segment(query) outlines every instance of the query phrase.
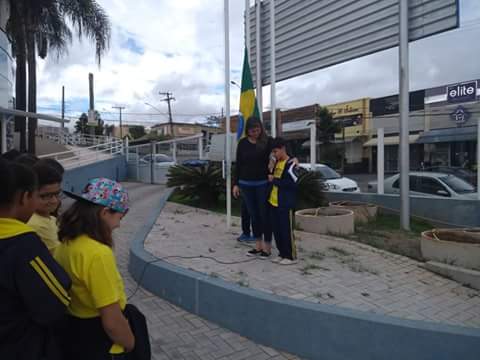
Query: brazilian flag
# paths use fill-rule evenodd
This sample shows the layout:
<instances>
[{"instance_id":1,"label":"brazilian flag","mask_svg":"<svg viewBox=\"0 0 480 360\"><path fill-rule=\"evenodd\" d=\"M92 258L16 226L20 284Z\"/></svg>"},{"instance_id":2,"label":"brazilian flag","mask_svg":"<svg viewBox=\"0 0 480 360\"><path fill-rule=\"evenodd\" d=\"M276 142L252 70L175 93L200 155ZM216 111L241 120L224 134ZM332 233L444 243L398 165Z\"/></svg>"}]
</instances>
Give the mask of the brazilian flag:
<instances>
[{"instance_id":1,"label":"brazilian flag","mask_svg":"<svg viewBox=\"0 0 480 360\"><path fill-rule=\"evenodd\" d=\"M245 47L244 56L244 60L243 65L241 86L240 107L240 111L238 123L237 128L237 141L246 136L245 130L247 121L250 117L254 116L259 118L259 111L254 89L252 77L249 64L248 55L247 49Z\"/></svg>"}]
</instances>

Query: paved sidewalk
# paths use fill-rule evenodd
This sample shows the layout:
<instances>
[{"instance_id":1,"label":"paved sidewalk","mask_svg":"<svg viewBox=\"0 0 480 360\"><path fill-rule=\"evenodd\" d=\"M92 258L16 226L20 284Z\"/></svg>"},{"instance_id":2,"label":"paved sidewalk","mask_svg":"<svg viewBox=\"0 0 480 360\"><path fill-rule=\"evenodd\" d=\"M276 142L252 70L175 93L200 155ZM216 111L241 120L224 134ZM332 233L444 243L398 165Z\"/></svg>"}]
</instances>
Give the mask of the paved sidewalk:
<instances>
[{"instance_id":1,"label":"paved sidewalk","mask_svg":"<svg viewBox=\"0 0 480 360\"><path fill-rule=\"evenodd\" d=\"M278 352L273 349L259 345L247 339L181 309L159 298L139 287L135 295L128 301L139 307L145 314L147 318L151 337L153 360L196 359L213 359L230 360L299 359L294 356ZM132 183L126 183L129 192L131 203L131 209L114 235L118 265L125 281L127 296L131 295L138 286L130 276L127 269L129 243L137 230L143 223L144 219L158 203L164 191L164 187L160 186Z\"/></svg>"},{"instance_id":2,"label":"paved sidewalk","mask_svg":"<svg viewBox=\"0 0 480 360\"><path fill-rule=\"evenodd\" d=\"M463 286L456 282L439 276L423 268L420 262L348 240L296 231L299 263L292 266L283 266L259 259L243 263L224 265L200 256L213 258L226 262L240 262L248 259L245 255L248 248L235 240L239 232L239 219L235 220L232 232L227 232L223 215L168 202L147 239L146 249L158 257L177 255L198 258L192 259L167 259L171 263L205 273L240 285L299 300L332 305L401 318L437 322L468 327L480 328L480 292Z\"/></svg>"}]
</instances>

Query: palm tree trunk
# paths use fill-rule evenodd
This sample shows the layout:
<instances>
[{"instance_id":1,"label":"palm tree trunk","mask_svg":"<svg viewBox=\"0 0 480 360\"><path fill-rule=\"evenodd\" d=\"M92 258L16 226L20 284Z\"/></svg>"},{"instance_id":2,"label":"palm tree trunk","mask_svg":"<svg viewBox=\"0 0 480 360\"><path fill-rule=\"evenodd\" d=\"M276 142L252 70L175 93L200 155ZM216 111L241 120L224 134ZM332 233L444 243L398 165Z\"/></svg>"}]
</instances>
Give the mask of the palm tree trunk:
<instances>
[{"instance_id":1,"label":"palm tree trunk","mask_svg":"<svg viewBox=\"0 0 480 360\"><path fill-rule=\"evenodd\" d=\"M16 47L15 56L16 54L16 97L15 108L19 110L26 111L27 100L26 85L26 56L24 23L20 15L22 12L20 4L13 1L11 1L11 8L12 12L11 16L17 19L18 21L15 25L14 35ZM20 132L20 140L19 149L22 153L26 151L26 118L18 115L15 119L15 131Z\"/></svg>"},{"instance_id":2,"label":"palm tree trunk","mask_svg":"<svg viewBox=\"0 0 480 360\"><path fill-rule=\"evenodd\" d=\"M28 67L28 111L32 113L36 113L37 109L36 88L36 62L35 35L33 31L28 31L27 36L27 45ZM32 154L36 154L36 136L37 124L38 120L35 118L28 118L28 152Z\"/></svg>"}]
</instances>

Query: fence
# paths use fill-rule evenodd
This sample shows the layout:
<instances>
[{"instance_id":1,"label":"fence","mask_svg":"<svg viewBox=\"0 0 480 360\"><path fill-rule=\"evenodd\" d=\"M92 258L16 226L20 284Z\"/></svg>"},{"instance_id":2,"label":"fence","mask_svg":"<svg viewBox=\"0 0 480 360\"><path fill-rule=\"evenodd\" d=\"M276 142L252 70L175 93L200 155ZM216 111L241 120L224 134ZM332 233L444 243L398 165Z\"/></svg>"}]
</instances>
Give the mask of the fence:
<instances>
[{"instance_id":1,"label":"fence","mask_svg":"<svg viewBox=\"0 0 480 360\"><path fill-rule=\"evenodd\" d=\"M39 157L42 158L53 158L59 161L66 169L70 169L76 167L107 159L117 155L123 154L124 148L123 142L119 139L114 138L110 141L95 145L81 148L77 147L67 151L48 154Z\"/></svg>"},{"instance_id":2,"label":"fence","mask_svg":"<svg viewBox=\"0 0 480 360\"><path fill-rule=\"evenodd\" d=\"M57 143L65 145L78 146L91 146L98 145L111 142L118 138L100 135L93 135L77 133L70 133L63 129L59 127L55 128L48 127L39 127L37 131L37 136L53 141Z\"/></svg>"},{"instance_id":3,"label":"fence","mask_svg":"<svg viewBox=\"0 0 480 360\"><path fill-rule=\"evenodd\" d=\"M132 146L128 146L126 151L127 167L127 175L130 180L155 184L166 184L167 180L167 174L170 167L176 164L180 164L186 160L197 159L201 160L204 158L203 149L203 134L198 134L193 136L163 141L153 142L146 144Z\"/></svg>"}]
</instances>

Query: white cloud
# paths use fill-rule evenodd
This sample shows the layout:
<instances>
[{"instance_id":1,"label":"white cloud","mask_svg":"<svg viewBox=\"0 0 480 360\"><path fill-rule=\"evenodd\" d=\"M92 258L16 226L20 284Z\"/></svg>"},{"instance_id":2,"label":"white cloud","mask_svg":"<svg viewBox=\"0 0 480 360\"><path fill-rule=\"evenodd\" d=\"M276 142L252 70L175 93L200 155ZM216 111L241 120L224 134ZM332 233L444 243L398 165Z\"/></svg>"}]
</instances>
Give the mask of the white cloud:
<instances>
[{"instance_id":1,"label":"white cloud","mask_svg":"<svg viewBox=\"0 0 480 360\"><path fill-rule=\"evenodd\" d=\"M95 73L96 109L110 111L113 104L127 105L126 113L153 112L144 102L152 103L166 113L166 103L160 101L159 91L172 91L176 99L173 106L175 120L191 121L200 119L204 116L190 117L181 114L196 114L219 113L224 105L223 85L224 67L223 0L136 0L132 2L125 0L98 0L110 16L113 30L110 51L103 57L101 68L97 67L92 44L74 39L67 56L56 61L53 55L45 61L39 61L39 105L50 108L54 105L60 106L61 86L65 84L67 100L71 102L66 111L72 115L88 109L84 108L88 95L88 72ZM277 85L278 105L283 108L318 103L325 104L367 96L374 97L397 93L397 51L393 49L282 82ZM480 49L475 45L480 34L480 5L477 0L461 0L462 22L465 28L411 44L411 88L425 88L462 80L480 78L480 69L476 60L480 57ZM239 82L243 51L243 0L230 1L230 27L232 78ZM132 116L126 115L126 119L152 121L167 119L164 115ZM232 87L231 109L237 108L239 93L238 88ZM264 105L269 106L269 87L264 89ZM104 114L107 118L115 115Z\"/></svg>"}]
</instances>

